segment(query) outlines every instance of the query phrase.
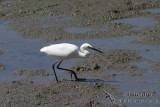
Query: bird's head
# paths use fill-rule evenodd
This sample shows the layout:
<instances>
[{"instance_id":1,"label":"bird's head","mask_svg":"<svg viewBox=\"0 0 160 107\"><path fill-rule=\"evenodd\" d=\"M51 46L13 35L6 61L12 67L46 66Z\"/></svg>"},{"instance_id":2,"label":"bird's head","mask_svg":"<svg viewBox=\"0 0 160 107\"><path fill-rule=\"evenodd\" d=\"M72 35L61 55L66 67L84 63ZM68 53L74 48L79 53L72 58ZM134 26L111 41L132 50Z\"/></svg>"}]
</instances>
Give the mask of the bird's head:
<instances>
[{"instance_id":1,"label":"bird's head","mask_svg":"<svg viewBox=\"0 0 160 107\"><path fill-rule=\"evenodd\" d=\"M84 45L83 43L81 47L83 47L85 49L92 47L89 43L84 43Z\"/></svg>"},{"instance_id":2,"label":"bird's head","mask_svg":"<svg viewBox=\"0 0 160 107\"><path fill-rule=\"evenodd\" d=\"M85 43L81 46L84 50L89 49L102 53L103 53L103 52L97 49L92 47L93 46L88 43Z\"/></svg>"}]
</instances>

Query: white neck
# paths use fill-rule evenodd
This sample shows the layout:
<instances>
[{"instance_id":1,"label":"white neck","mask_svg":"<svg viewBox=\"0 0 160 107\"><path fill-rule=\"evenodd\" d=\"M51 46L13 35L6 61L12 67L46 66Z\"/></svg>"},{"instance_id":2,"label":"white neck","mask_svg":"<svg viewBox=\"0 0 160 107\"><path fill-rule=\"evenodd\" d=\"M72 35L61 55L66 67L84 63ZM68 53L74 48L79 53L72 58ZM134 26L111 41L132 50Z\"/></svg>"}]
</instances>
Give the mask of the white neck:
<instances>
[{"instance_id":1,"label":"white neck","mask_svg":"<svg viewBox=\"0 0 160 107\"><path fill-rule=\"evenodd\" d=\"M79 52L78 53L80 57L87 57L89 54L89 52L83 48L81 47Z\"/></svg>"}]
</instances>

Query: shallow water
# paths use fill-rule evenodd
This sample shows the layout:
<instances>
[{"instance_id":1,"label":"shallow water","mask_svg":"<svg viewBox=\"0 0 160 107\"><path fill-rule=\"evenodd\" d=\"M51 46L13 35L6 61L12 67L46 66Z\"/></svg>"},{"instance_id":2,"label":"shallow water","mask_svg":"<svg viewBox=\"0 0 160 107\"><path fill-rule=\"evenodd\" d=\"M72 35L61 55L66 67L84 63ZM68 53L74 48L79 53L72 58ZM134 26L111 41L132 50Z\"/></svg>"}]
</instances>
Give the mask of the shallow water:
<instances>
[{"instance_id":1,"label":"shallow water","mask_svg":"<svg viewBox=\"0 0 160 107\"><path fill-rule=\"evenodd\" d=\"M149 9L141 10L141 12L145 12L156 13L160 13L160 8L157 8L153 9Z\"/></svg>"},{"instance_id":2,"label":"shallow water","mask_svg":"<svg viewBox=\"0 0 160 107\"><path fill-rule=\"evenodd\" d=\"M7 30L7 27L1 24L0 27L0 42L3 44L0 44L0 49L4 50L6 53L0 56L1 61L0 62L6 65L6 69L2 72L0 72L5 74L1 75L0 76L0 77L3 81L3 79L7 79L6 77L7 76L10 74L11 77L9 78L8 79L14 79L14 76L10 73L13 72L14 72L18 70L25 69L38 69L39 67L46 68L48 68L47 67L49 63L47 60L43 65L42 61L43 63L45 59L44 55L43 55L39 53L39 49L43 46L43 43L40 43L40 41L36 39L23 39L17 36L17 33L13 31ZM46 58L46 59L51 61L51 60Z\"/></svg>"},{"instance_id":3,"label":"shallow water","mask_svg":"<svg viewBox=\"0 0 160 107\"><path fill-rule=\"evenodd\" d=\"M0 2L0 4L3 4L1 5L6 4L10 4L12 2L8 1L2 1L4 2Z\"/></svg>"},{"instance_id":4,"label":"shallow water","mask_svg":"<svg viewBox=\"0 0 160 107\"><path fill-rule=\"evenodd\" d=\"M150 18L144 17L136 17L134 18L130 18L122 19L109 22L112 23L121 23L130 24L134 26L138 26L136 27L141 28L155 25L156 23L156 21Z\"/></svg>"},{"instance_id":5,"label":"shallow water","mask_svg":"<svg viewBox=\"0 0 160 107\"><path fill-rule=\"evenodd\" d=\"M159 94L159 81L160 81L159 77L160 73L158 72L146 72L148 73L143 73L145 74L141 77L134 77L122 76L118 76L111 80L121 80L121 82L115 84L121 86L119 87L119 91L125 93L123 94L127 94L123 97L119 97L114 99L117 103L122 103L130 107L134 107L135 104L137 104L139 106L154 105L154 107L158 107L159 105L160 100L159 99L160 95ZM156 93L154 94L147 95L150 97L148 97L144 95L144 97L140 96L141 95L137 93L141 93L139 92L152 93ZM131 96L128 94L135 94L138 96ZM132 103L128 101L124 101L122 100L126 100L124 99L132 101ZM145 101L141 103L137 103L139 101ZM138 101L136 103L134 101ZM158 102L158 103L156 102L157 100ZM152 102L147 102L150 101ZM120 101L121 100L123 101Z\"/></svg>"}]
</instances>

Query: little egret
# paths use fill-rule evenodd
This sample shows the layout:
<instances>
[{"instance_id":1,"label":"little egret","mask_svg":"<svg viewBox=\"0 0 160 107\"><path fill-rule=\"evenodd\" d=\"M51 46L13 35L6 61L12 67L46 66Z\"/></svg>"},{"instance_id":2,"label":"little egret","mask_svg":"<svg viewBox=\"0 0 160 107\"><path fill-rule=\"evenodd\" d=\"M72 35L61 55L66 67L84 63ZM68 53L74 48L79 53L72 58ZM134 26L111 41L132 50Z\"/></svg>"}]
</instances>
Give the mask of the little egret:
<instances>
[{"instance_id":1,"label":"little egret","mask_svg":"<svg viewBox=\"0 0 160 107\"><path fill-rule=\"evenodd\" d=\"M58 61L60 63L57 65L57 69L59 69L71 72L71 76L72 78L72 73L77 81L78 80L79 80L75 72L72 70L59 67L63 60L65 60L73 58L77 58L81 57L83 58L88 56L89 55L89 51L86 49L91 49L97 51L101 53L103 53L103 52L97 49L92 47L90 44L86 43L82 44L80 48L80 51L79 49L76 45L68 43L63 43L59 44L55 44L41 48L40 51L41 52L43 52L50 56L54 57L58 59L52 66L52 70L53 69L56 80L57 82L58 80L55 70L55 65Z\"/></svg>"}]
</instances>

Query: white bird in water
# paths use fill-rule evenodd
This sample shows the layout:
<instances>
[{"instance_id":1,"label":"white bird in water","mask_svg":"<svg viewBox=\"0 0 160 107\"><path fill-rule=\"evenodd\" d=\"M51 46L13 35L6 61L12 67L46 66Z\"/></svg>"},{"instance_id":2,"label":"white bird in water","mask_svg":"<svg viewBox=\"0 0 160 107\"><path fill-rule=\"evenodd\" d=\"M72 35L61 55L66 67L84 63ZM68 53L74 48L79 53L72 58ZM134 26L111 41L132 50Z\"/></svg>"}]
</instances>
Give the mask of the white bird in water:
<instances>
[{"instance_id":1,"label":"white bird in water","mask_svg":"<svg viewBox=\"0 0 160 107\"><path fill-rule=\"evenodd\" d=\"M80 80L77 76L75 72L74 71L69 69L61 68L60 65L61 64L63 60L65 60L73 58L78 58L82 57L83 58L88 56L89 55L89 51L86 49L91 49L97 51L101 53L103 53L103 52L97 49L93 48L90 44L86 43L82 44L80 48L80 49L75 45L74 44L66 43L63 43L59 44L55 44L41 48L40 51L41 52L43 52L50 56L54 57L58 59L52 66L52 70L53 69L56 80L57 82L58 80L58 79L54 68L56 63L59 62L58 66L57 64L57 69L65 70L71 72L71 76L72 78L72 74L73 74L76 80Z\"/></svg>"}]
</instances>

